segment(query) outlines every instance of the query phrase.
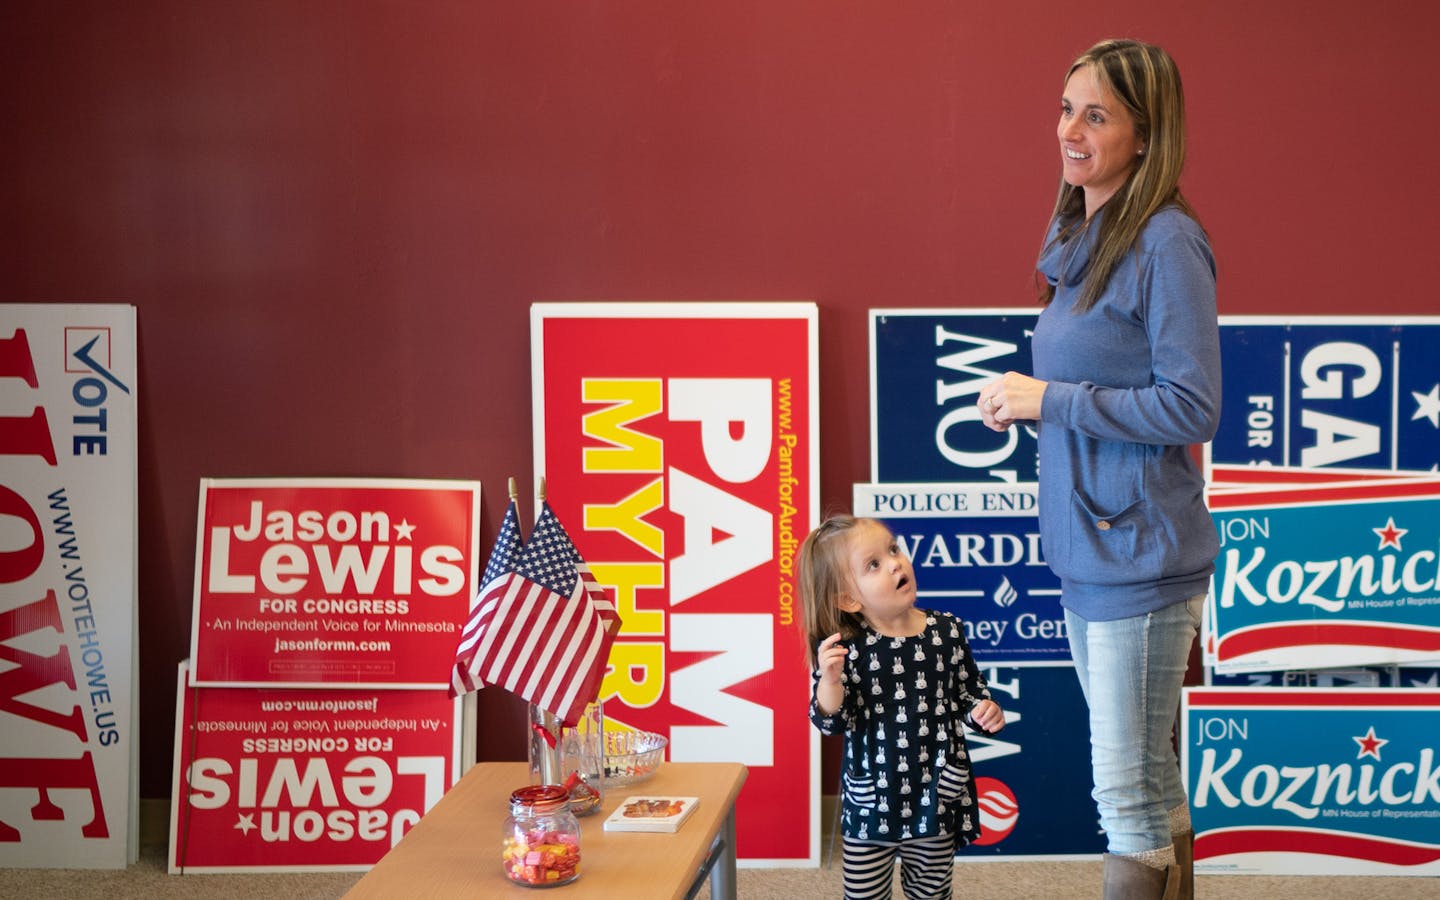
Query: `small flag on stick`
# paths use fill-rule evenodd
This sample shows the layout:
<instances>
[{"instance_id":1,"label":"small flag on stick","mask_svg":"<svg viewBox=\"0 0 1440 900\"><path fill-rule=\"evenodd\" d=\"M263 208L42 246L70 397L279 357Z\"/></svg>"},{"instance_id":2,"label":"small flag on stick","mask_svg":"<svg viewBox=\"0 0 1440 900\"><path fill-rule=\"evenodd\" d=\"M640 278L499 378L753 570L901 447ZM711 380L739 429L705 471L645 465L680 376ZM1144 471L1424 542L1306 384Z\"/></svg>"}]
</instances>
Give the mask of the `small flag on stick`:
<instances>
[{"instance_id":1,"label":"small flag on stick","mask_svg":"<svg viewBox=\"0 0 1440 900\"><path fill-rule=\"evenodd\" d=\"M567 727L577 724L586 704L597 698L613 640L621 622L615 609L595 580L547 501L543 503L539 518L517 561L516 572L531 588L526 592L541 611L534 619L530 631L523 636L525 665L506 680L505 687L557 716Z\"/></svg>"},{"instance_id":2,"label":"small flag on stick","mask_svg":"<svg viewBox=\"0 0 1440 900\"><path fill-rule=\"evenodd\" d=\"M451 698L485 687L479 676L479 666L476 661L476 651L481 639L494 622L504 596L514 578L514 565L522 548L516 500L515 480L509 479L509 503L493 548L459 642L449 690Z\"/></svg>"},{"instance_id":3,"label":"small flag on stick","mask_svg":"<svg viewBox=\"0 0 1440 900\"><path fill-rule=\"evenodd\" d=\"M613 640L621 622L614 606L595 580L548 503L544 503L529 540L516 552L504 534L514 509L513 497L470 622L462 634L451 691L458 694L494 683L549 712L566 725L576 725L586 704L597 698Z\"/></svg>"}]
</instances>

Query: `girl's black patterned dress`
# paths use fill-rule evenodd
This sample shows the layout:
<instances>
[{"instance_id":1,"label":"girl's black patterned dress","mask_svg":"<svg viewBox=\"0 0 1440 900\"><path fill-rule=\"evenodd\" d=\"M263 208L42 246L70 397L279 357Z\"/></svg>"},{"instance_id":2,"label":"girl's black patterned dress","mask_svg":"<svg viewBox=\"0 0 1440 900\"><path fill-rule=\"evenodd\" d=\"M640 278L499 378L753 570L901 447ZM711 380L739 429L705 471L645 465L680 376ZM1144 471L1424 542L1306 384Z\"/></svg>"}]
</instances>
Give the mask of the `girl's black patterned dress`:
<instances>
[{"instance_id":1,"label":"girl's black patterned dress","mask_svg":"<svg viewBox=\"0 0 1440 900\"><path fill-rule=\"evenodd\" d=\"M842 834L852 840L884 844L954 833L958 844L969 844L981 834L963 726L975 705L991 697L985 680L974 663L959 619L948 613L927 611L926 627L918 636L895 638L880 635L867 626L850 642L842 676L846 693L840 710L828 717L820 714L814 698L820 671L812 672L811 722L824 734L843 733Z\"/></svg>"}]
</instances>

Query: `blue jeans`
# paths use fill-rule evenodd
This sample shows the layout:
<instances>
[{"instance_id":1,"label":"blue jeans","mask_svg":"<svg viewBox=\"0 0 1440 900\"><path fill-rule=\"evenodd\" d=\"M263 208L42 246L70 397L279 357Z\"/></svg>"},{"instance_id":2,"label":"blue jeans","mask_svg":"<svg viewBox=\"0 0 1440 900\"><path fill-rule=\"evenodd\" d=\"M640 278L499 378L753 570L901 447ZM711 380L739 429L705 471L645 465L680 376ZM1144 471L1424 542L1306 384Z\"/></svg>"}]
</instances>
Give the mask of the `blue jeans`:
<instances>
[{"instance_id":1,"label":"blue jeans","mask_svg":"<svg viewBox=\"0 0 1440 900\"><path fill-rule=\"evenodd\" d=\"M1086 621L1068 609L1064 613L1075 667L1089 710L1094 795L1111 854L1132 854L1165 847L1172 844L1168 812L1186 801L1172 738L1182 686L1192 645L1196 637L1204 594L1148 614L1114 621Z\"/></svg>"}]
</instances>

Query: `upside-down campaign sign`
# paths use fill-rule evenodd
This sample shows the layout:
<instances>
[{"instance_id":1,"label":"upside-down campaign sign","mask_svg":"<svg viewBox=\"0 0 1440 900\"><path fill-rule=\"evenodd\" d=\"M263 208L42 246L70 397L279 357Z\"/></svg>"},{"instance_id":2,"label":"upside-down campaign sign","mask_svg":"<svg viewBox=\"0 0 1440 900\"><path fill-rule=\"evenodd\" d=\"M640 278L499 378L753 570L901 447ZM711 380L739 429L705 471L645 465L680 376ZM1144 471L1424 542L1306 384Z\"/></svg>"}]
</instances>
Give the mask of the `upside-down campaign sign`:
<instances>
[{"instance_id":1,"label":"upside-down campaign sign","mask_svg":"<svg viewBox=\"0 0 1440 900\"><path fill-rule=\"evenodd\" d=\"M1213 634L1207 637L1207 651L1218 671L1232 672L1384 664L1431 664L1440 659L1440 477L1383 479L1325 484L1266 486L1212 492L1208 499L1221 541L1211 604Z\"/></svg>"},{"instance_id":2,"label":"upside-down campaign sign","mask_svg":"<svg viewBox=\"0 0 1440 900\"><path fill-rule=\"evenodd\" d=\"M871 391L872 479L877 482L1033 482L1037 480L1037 438L1033 425L993 432L981 422L976 400L981 386L1007 371L1031 372L1030 342L1039 309L915 310L871 309Z\"/></svg>"},{"instance_id":3,"label":"upside-down campaign sign","mask_svg":"<svg viewBox=\"0 0 1440 900\"><path fill-rule=\"evenodd\" d=\"M971 650L981 665L1071 665L1071 661L1058 581L1041 555L1035 484L1004 484L995 481L964 484L860 484L853 487L853 513L883 520L915 565L918 593L922 607L954 613L961 618Z\"/></svg>"},{"instance_id":4,"label":"upside-down campaign sign","mask_svg":"<svg viewBox=\"0 0 1440 900\"><path fill-rule=\"evenodd\" d=\"M1440 767L1436 723L1440 708L1440 692L1432 689L1192 688L1184 690L1182 705L1182 766L1195 830L1195 872L1209 874L1440 876Z\"/></svg>"},{"instance_id":5,"label":"upside-down campaign sign","mask_svg":"<svg viewBox=\"0 0 1440 900\"><path fill-rule=\"evenodd\" d=\"M127 304L0 304L0 867L122 868L138 854L135 793L136 715L136 369L135 309Z\"/></svg>"},{"instance_id":6,"label":"upside-down campaign sign","mask_svg":"<svg viewBox=\"0 0 1440 900\"><path fill-rule=\"evenodd\" d=\"M812 865L819 861L819 740L806 715L810 688L795 592L795 555L816 518L817 310L809 303L595 304L534 304L531 319L536 478L545 477L548 499L602 588L613 595L622 623L600 691L608 727L641 729L668 735L671 761L734 761L750 769L737 806L737 853L747 864Z\"/></svg>"},{"instance_id":7,"label":"upside-down campaign sign","mask_svg":"<svg viewBox=\"0 0 1440 900\"><path fill-rule=\"evenodd\" d=\"M460 766L461 703L436 690L281 689L188 687L185 663L181 663L177 687L176 734L169 858L170 873L306 870L362 870L376 863L456 781Z\"/></svg>"},{"instance_id":8,"label":"upside-down campaign sign","mask_svg":"<svg viewBox=\"0 0 1440 900\"><path fill-rule=\"evenodd\" d=\"M200 486L191 677L195 685L260 686L447 687L457 641L477 586L479 482L377 479L205 479Z\"/></svg>"}]
</instances>

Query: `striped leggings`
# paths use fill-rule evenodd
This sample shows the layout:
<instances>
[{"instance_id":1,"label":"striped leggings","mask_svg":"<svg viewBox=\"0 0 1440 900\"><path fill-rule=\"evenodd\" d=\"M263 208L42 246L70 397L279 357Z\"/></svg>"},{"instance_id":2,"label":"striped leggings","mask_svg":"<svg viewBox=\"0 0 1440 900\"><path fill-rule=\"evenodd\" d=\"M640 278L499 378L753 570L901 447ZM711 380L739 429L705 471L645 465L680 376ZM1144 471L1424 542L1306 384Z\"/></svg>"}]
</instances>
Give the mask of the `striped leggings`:
<instances>
[{"instance_id":1,"label":"striped leggings","mask_svg":"<svg viewBox=\"0 0 1440 900\"><path fill-rule=\"evenodd\" d=\"M896 854L900 857L902 889L907 900L921 900L925 898L950 898L956 846L954 835L944 835L884 845L860 842L845 838L843 848L844 887L846 900L888 900L891 896L892 877Z\"/></svg>"}]
</instances>

